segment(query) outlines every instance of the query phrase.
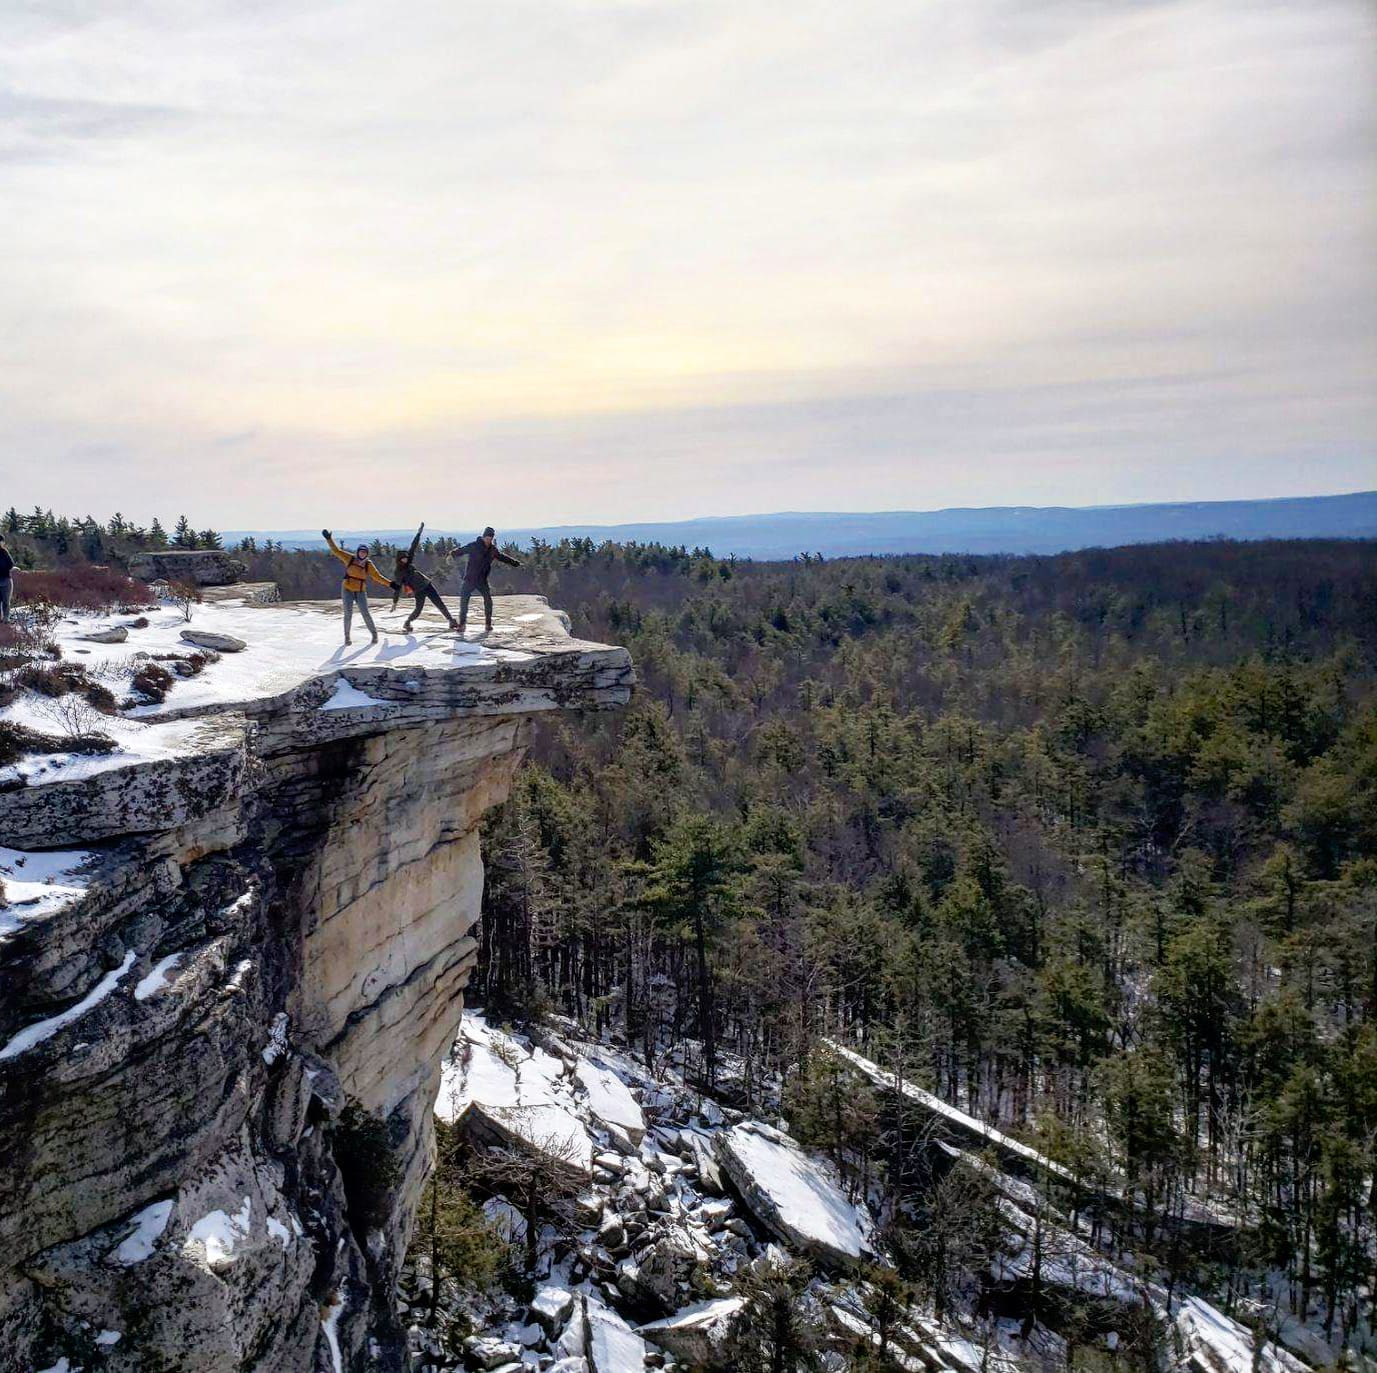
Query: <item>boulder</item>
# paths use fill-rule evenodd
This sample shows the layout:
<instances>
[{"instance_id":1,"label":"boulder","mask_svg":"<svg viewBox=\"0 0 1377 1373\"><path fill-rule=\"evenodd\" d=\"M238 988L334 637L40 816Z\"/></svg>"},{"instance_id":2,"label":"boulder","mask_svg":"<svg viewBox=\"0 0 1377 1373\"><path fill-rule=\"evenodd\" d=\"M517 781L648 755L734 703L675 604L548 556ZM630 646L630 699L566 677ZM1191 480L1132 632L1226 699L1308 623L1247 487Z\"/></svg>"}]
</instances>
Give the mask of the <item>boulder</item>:
<instances>
[{"instance_id":1,"label":"boulder","mask_svg":"<svg viewBox=\"0 0 1377 1373\"><path fill-rule=\"evenodd\" d=\"M241 652L249 646L246 641L231 635L196 629L181 630L180 638L188 643L217 652Z\"/></svg>"},{"instance_id":2,"label":"boulder","mask_svg":"<svg viewBox=\"0 0 1377 1373\"><path fill-rule=\"evenodd\" d=\"M730 1297L700 1303L687 1307L664 1319L640 1326L638 1334L690 1366L711 1365L717 1360L730 1334L733 1322L745 1303L743 1297Z\"/></svg>"},{"instance_id":3,"label":"boulder","mask_svg":"<svg viewBox=\"0 0 1377 1373\"><path fill-rule=\"evenodd\" d=\"M207 549L203 550L168 550L142 553L130 560L129 575L141 581L161 581L199 586L223 586L238 582L247 570L247 565L222 550Z\"/></svg>"},{"instance_id":4,"label":"boulder","mask_svg":"<svg viewBox=\"0 0 1377 1373\"><path fill-rule=\"evenodd\" d=\"M681 1132L681 1144L685 1154L697 1171L701 1191L719 1195L724 1194L726 1185L711 1145L707 1137L690 1130Z\"/></svg>"},{"instance_id":5,"label":"boulder","mask_svg":"<svg viewBox=\"0 0 1377 1373\"><path fill-rule=\"evenodd\" d=\"M555 1286L547 1286L539 1289L529 1308L530 1318L552 1337L563 1328L573 1311L575 1299L573 1293L566 1288Z\"/></svg>"},{"instance_id":6,"label":"boulder","mask_svg":"<svg viewBox=\"0 0 1377 1373\"><path fill-rule=\"evenodd\" d=\"M128 629L123 626L117 626L106 629L94 631L76 636L82 641L103 644L116 644L125 642L128 638Z\"/></svg>"},{"instance_id":7,"label":"boulder","mask_svg":"<svg viewBox=\"0 0 1377 1373\"><path fill-rule=\"evenodd\" d=\"M581 1057L576 1063L575 1074L587 1097L588 1107L592 1115L608 1128L614 1139L621 1136L618 1143L625 1153L638 1150L647 1129L642 1109L625 1083L610 1068Z\"/></svg>"},{"instance_id":8,"label":"boulder","mask_svg":"<svg viewBox=\"0 0 1377 1373\"><path fill-rule=\"evenodd\" d=\"M825 1166L808 1155L791 1137L760 1122L748 1121L718 1135L714 1144L721 1167L752 1213L767 1228L793 1249L830 1265L846 1267L859 1264L872 1254L868 1214L845 1197Z\"/></svg>"},{"instance_id":9,"label":"boulder","mask_svg":"<svg viewBox=\"0 0 1377 1373\"><path fill-rule=\"evenodd\" d=\"M585 1299L584 1310L587 1325L588 1357L593 1373L643 1373L646 1348L645 1340L614 1310L592 1295Z\"/></svg>"},{"instance_id":10,"label":"boulder","mask_svg":"<svg viewBox=\"0 0 1377 1373\"><path fill-rule=\"evenodd\" d=\"M495 1370L513 1362L520 1363L521 1345L491 1337L472 1336L464 1341L464 1357L468 1367L478 1370Z\"/></svg>"}]
</instances>

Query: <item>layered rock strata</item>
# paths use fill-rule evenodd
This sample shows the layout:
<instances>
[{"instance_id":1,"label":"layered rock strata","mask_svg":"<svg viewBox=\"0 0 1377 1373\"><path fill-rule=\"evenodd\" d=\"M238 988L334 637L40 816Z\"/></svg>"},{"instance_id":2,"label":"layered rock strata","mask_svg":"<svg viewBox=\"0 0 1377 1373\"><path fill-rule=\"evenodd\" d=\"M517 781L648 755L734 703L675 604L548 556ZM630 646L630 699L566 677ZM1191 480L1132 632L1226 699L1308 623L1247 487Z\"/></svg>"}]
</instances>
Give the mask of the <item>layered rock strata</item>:
<instances>
[{"instance_id":1,"label":"layered rock strata","mask_svg":"<svg viewBox=\"0 0 1377 1373\"><path fill-rule=\"evenodd\" d=\"M317 614L301 607L239 607L232 628L260 660L236 691L209 666L186 706L175 691L147 719L150 731L179 732L153 756L116 758L76 776L11 780L0 794L0 870L9 900L0 922L0 1367L211 1371L388 1370L406 1366L392 1295L429 1158L440 1066L459 1025L484 876L477 827L484 810L506 798L534 713L555 708L604 709L627 701L633 673L625 650L576 641L538 597L498 601L503 652L390 652L307 666L266 661L277 616Z\"/></svg>"}]
</instances>

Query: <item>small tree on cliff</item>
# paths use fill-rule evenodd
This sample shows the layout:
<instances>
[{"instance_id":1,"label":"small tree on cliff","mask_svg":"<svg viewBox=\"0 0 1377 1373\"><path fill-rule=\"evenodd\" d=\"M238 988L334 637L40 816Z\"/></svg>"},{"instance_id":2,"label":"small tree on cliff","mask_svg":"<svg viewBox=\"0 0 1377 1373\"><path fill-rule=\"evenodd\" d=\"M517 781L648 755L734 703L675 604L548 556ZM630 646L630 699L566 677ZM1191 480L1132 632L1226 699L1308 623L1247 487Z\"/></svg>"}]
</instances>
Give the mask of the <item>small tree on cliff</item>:
<instances>
[{"instance_id":1,"label":"small tree on cliff","mask_svg":"<svg viewBox=\"0 0 1377 1373\"><path fill-rule=\"evenodd\" d=\"M489 1222L467 1186L469 1179L464 1166L465 1154L454 1128L440 1119L436 1119L436 1165L425 1188L417 1217L414 1252L426 1256L431 1272L427 1322L433 1328L437 1323L441 1290L445 1278L453 1278L480 1289L491 1283L511 1261L507 1244Z\"/></svg>"},{"instance_id":2,"label":"small tree on cliff","mask_svg":"<svg viewBox=\"0 0 1377 1373\"><path fill-rule=\"evenodd\" d=\"M521 1211L525 1226L524 1247L524 1267L528 1274L534 1274L540 1258L540 1238L543 1227L549 1224L560 1234L576 1234L575 1200L580 1191L580 1176L575 1162L578 1150L575 1140L550 1134L528 1145L506 1145L466 1156L464 1169L471 1186L507 1197Z\"/></svg>"},{"instance_id":3,"label":"small tree on cliff","mask_svg":"<svg viewBox=\"0 0 1377 1373\"><path fill-rule=\"evenodd\" d=\"M812 1275L805 1263L788 1261L769 1265L748 1273L740 1287L746 1301L734 1321L723 1365L745 1373L798 1373L822 1367L819 1356L819 1333L810 1319L803 1299Z\"/></svg>"}]
</instances>

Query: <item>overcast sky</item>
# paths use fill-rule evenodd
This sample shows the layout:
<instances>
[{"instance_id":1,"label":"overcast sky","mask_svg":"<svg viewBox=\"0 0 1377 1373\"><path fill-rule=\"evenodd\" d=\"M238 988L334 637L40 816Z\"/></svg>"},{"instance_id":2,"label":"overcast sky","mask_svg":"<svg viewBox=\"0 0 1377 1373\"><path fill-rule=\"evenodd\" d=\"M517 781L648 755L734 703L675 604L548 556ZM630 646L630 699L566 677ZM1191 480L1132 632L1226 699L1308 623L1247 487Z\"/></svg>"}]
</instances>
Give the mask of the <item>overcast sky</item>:
<instances>
[{"instance_id":1,"label":"overcast sky","mask_svg":"<svg viewBox=\"0 0 1377 1373\"><path fill-rule=\"evenodd\" d=\"M416 0L165 0L0 0L0 503L261 528L556 523L797 509L886 509L1015 503L1075 504L1337 492L1377 486L1377 7L1369 0Z\"/></svg>"}]
</instances>

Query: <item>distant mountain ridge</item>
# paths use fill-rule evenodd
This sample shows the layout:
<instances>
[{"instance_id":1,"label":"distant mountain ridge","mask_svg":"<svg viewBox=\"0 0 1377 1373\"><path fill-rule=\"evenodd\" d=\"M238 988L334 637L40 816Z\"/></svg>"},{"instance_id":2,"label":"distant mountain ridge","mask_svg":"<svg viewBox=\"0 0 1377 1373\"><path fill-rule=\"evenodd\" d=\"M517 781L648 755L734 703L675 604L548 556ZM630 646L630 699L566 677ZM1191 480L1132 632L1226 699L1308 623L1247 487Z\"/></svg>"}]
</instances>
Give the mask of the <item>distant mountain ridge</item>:
<instances>
[{"instance_id":1,"label":"distant mountain ridge","mask_svg":"<svg viewBox=\"0 0 1377 1373\"><path fill-rule=\"evenodd\" d=\"M1377 538L1377 490L1330 496L1080 507L999 507L883 512L785 512L757 515L703 517L679 521L500 529L501 540L527 545L533 537L551 541L573 537L710 547L714 553L763 560L790 559L805 551L830 557L909 553L1058 553L1082 548L1220 537L1241 540L1281 538ZM227 543L249 535L301 548L323 547L318 531L226 531ZM338 538L405 542L415 528L340 530ZM455 530L437 526L426 531L434 537L473 538L478 528Z\"/></svg>"}]
</instances>

